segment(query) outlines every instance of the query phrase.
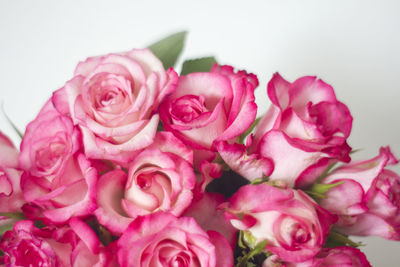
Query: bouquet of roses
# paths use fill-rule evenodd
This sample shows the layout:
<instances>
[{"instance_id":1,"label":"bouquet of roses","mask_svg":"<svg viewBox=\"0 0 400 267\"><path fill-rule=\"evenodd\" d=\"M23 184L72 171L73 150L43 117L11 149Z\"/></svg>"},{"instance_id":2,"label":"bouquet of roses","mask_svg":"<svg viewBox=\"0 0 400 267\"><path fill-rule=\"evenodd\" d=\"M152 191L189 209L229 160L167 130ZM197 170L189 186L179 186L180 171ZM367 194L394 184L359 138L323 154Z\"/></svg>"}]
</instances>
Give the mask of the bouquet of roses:
<instances>
[{"instance_id":1,"label":"bouquet of roses","mask_svg":"<svg viewBox=\"0 0 400 267\"><path fill-rule=\"evenodd\" d=\"M61 89L55 91L23 134L19 153L6 135L0 134L0 192L1 266L103 266L172 267L195 266L207 267L294 266L370 266L365 256L348 236L380 236L389 240L400 240L400 177L386 167L398 162L388 147L382 147L377 157L359 162L350 161L352 150L347 142L352 126L352 117L347 106L337 100L332 86L310 75L289 83L277 72L268 83L267 94L272 103L267 112L258 118L254 92L259 84L256 75L224 65L220 65L211 57L184 61L180 76L173 67L183 47L185 32L170 36L146 48L88 58L77 65L74 75Z\"/></svg>"}]
</instances>

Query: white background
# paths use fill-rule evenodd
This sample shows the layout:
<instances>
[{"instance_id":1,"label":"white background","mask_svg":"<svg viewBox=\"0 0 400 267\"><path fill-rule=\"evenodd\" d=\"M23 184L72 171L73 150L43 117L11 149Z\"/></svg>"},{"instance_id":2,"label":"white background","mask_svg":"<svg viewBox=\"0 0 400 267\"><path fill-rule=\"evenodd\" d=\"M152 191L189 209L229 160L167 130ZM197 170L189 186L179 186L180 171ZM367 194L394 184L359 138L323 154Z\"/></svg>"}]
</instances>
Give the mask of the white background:
<instances>
[{"instance_id":1,"label":"white background","mask_svg":"<svg viewBox=\"0 0 400 267\"><path fill-rule=\"evenodd\" d=\"M375 156L381 145L390 145L395 154L400 157L400 31L400 1L358 1L344 0L326 1L322 0L308 1L213 1L209 0L193 1L38 1L0 0L0 98L9 117L22 129L31 121L49 96L71 78L75 64L89 56L128 50L134 47L142 47L170 33L181 30L189 30L186 46L182 59L215 54L220 63L230 64L257 74L262 84L256 92L260 113L266 110L269 102L266 96L266 84L274 72L278 71L290 82L303 75L317 75L335 88L338 98L348 105L354 117L353 129L349 142L353 148L363 148L353 156L360 159ZM367 244L363 249L374 266L396 266L400 260L400 244L378 238L362 239ZM0 114L0 129L18 143L18 139L4 118Z\"/></svg>"}]
</instances>

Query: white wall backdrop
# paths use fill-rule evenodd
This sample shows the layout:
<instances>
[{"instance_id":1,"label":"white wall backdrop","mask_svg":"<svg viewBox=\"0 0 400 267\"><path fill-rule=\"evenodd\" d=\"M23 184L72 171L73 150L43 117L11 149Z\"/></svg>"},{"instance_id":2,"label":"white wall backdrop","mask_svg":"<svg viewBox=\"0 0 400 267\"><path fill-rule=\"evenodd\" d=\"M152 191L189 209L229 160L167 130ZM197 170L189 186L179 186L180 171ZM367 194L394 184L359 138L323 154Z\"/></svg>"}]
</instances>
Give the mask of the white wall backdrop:
<instances>
[{"instance_id":1,"label":"white wall backdrop","mask_svg":"<svg viewBox=\"0 0 400 267\"><path fill-rule=\"evenodd\" d=\"M117 52L145 46L155 40L175 31L188 29L189 33L183 58L211 55L216 55L220 63L231 64L239 68L244 68L258 75L261 85L256 94L260 113L266 110L269 104L266 95L266 84L274 72L278 71L287 79L292 81L303 75L317 75L335 88L338 98L348 105L354 117L353 129L349 144L354 148L363 148L353 156L360 159L375 156L381 145L390 145L396 155L400 156L400 1L335 0L295 1L276 0L252 1L213 0L191 1L178 0L160 1L88 1L0 0L0 99L7 113L20 129L24 129L27 123L35 117L40 108L54 90L62 86L72 75L75 65L86 57L111 52ZM367 245L361 248L374 266L396 266L400 260L400 244L377 238L362 239ZM9 135L18 144L19 140L2 115L0 115L0 130Z\"/></svg>"}]
</instances>

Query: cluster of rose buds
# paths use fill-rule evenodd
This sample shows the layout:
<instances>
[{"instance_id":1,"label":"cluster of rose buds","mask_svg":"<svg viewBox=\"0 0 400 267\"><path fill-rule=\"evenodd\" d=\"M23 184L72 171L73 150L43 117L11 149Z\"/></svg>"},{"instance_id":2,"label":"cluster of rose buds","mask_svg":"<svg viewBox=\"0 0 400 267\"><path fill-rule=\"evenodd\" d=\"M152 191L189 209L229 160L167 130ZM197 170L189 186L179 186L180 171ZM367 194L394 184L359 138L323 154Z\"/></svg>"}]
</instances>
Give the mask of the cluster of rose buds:
<instances>
[{"instance_id":1,"label":"cluster of rose buds","mask_svg":"<svg viewBox=\"0 0 400 267\"><path fill-rule=\"evenodd\" d=\"M194 72L179 76L172 68L165 70L162 62L148 49L135 49L127 52L89 58L77 65L73 78L53 94L33 121L28 124L18 151L6 136L0 133L0 224L3 229L0 247L2 254L0 262L6 266L128 266L145 267L168 266L172 267L293 266L301 267L334 266L370 266L365 256L348 237L352 235L366 236L373 235L392 240L400 240L400 177L386 166L398 163L388 147L383 147L377 157L361 162L352 162L350 158L351 149L347 142L352 126L352 117L346 105L337 100L333 88L315 77L302 77L290 84L276 72L268 84L267 93L272 103L268 111L258 119L254 91L258 84L257 77L244 71L235 71L233 67L215 64L208 72Z\"/></svg>"}]
</instances>

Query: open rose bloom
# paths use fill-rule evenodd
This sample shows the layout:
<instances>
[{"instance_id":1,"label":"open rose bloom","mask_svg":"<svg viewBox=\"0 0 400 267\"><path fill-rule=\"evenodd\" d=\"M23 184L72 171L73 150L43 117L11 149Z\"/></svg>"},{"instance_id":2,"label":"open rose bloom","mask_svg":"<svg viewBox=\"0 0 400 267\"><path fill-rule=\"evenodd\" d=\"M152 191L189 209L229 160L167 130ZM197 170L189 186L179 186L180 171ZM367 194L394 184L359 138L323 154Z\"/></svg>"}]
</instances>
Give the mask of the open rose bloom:
<instances>
[{"instance_id":1,"label":"open rose bloom","mask_svg":"<svg viewBox=\"0 0 400 267\"><path fill-rule=\"evenodd\" d=\"M207 267L257 266L268 267L371 266L367 258L351 239L351 235L376 236L391 240L400 240L400 176L389 168L399 161L389 147L382 147L378 156L368 160L351 161L351 148L347 141L351 131L353 119L348 107L337 99L332 86L313 76L301 77L293 82L286 81L279 73L274 74L267 87L265 99L269 98L272 104L265 114L257 115L254 92L258 85L257 75L226 65L212 64L201 59L193 62L190 72L184 66L180 77L170 64L172 55L159 48L162 41L155 46L88 58L78 64L71 79L53 93L34 119L27 125L18 151L9 138L0 131L0 266L40 266Z\"/></svg>"}]
</instances>

